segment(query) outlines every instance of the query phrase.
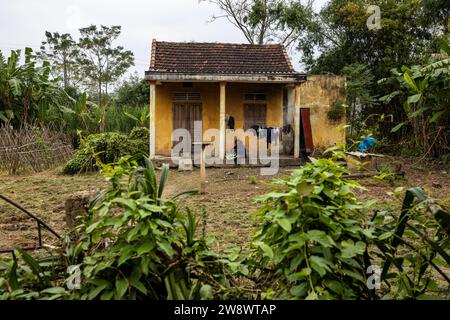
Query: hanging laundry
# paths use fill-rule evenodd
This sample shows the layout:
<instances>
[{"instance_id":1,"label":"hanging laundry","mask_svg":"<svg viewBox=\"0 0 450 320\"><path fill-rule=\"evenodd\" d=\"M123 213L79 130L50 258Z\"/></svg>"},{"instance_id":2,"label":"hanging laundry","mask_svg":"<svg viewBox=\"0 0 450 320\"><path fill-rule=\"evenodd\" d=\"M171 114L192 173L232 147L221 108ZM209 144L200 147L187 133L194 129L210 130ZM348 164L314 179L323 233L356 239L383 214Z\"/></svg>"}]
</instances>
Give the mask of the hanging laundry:
<instances>
[{"instance_id":1,"label":"hanging laundry","mask_svg":"<svg viewBox=\"0 0 450 320\"><path fill-rule=\"evenodd\" d=\"M258 125L254 125L250 128L254 130L255 130L257 136L259 137L259 133L260 127Z\"/></svg>"},{"instance_id":2,"label":"hanging laundry","mask_svg":"<svg viewBox=\"0 0 450 320\"><path fill-rule=\"evenodd\" d=\"M271 131L271 142L275 144L276 146L279 142L280 136L280 133L279 128L273 128Z\"/></svg>"},{"instance_id":3,"label":"hanging laundry","mask_svg":"<svg viewBox=\"0 0 450 320\"><path fill-rule=\"evenodd\" d=\"M229 115L228 117L227 124L228 129L230 129L234 130L235 128L235 121L233 116Z\"/></svg>"}]
</instances>

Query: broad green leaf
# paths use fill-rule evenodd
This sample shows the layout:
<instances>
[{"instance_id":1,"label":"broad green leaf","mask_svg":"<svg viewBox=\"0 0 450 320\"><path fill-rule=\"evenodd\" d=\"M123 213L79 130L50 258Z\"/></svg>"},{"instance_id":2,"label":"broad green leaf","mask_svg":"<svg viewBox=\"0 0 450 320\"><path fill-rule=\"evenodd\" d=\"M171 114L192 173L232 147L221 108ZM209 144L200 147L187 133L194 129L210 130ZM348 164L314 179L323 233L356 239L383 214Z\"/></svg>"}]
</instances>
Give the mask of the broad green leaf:
<instances>
[{"instance_id":1,"label":"broad green leaf","mask_svg":"<svg viewBox=\"0 0 450 320\"><path fill-rule=\"evenodd\" d=\"M310 275L312 270L309 268L304 268L299 272L297 272L289 275L288 277L288 281L291 282L298 281L303 279Z\"/></svg>"},{"instance_id":2,"label":"broad green leaf","mask_svg":"<svg viewBox=\"0 0 450 320\"><path fill-rule=\"evenodd\" d=\"M200 296L202 300L208 300L213 299L213 291L211 286L207 284L203 285L202 286L200 289Z\"/></svg>"},{"instance_id":3,"label":"broad green leaf","mask_svg":"<svg viewBox=\"0 0 450 320\"><path fill-rule=\"evenodd\" d=\"M133 248L128 247L122 251L120 257L118 261L118 266L122 265L124 263L128 260L133 256L134 252Z\"/></svg>"},{"instance_id":4,"label":"broad green leaf","mask_svg":"<svg viewBox=\"0 0 450 320\"><path fill-rule=\"evenodd\" d=\"M273 259L274 255L272 248L266 244L262 242L257 243L257 245L262 249L266 256L267 256L271 259Z\"/></svg>"},{"instance_id":5,"label":"broad green leaf","mask_svg":"<svg viewBox=\"0 0 450 320\"><path fill-rule=\"evenodd\" d=\"M17 290L20 288L18 280L17 269L17 262L16 258L13 262L13 263L8 276L8 282L11 287L12 290Z\"/></svg>"},{"instance_id":6,"label":"broad green leaf","mask_svg":"<svg viewBox=\"0 0 450 320\"><path fill-rule=\"evenodd\" d=\"M409 114L409 118L413 118L418 116L422 114L430 108L427 107L422 107Z\"/></svg>"},{"instance_id":7,"label":"broad green leaf","mask_svg":"<svg viewBox=\"0 0 450 320\"><path fill-rule=\"evenodd\" d=\"M101 295L100 299L103 300L111 300L113 298L114 292L113 290L109 290L111 291L106 291Z\"/></svg>"},{"instance_id":8,"label":"broad green leaf","mask_svg":"<svg viewBox=\"0 0 450 320\"><path fill-rule=\"evenodd\" d=\"M131 199L119 198L115 198L110 202L120 204L134 211L135 209L136 211L136 203L135 201Z\"/></svg>"},{"instance_id":9,"label":"broad green leaf","mask_svg":"<svg viewBox=\"0 0 450 320\"><path fill-rule=\"evenodd\" d=\"M169 168L168 164L163 164L161 173L159 185L158 190L158 198L161 198L164 188L168 179L169 169Z\"/></svg>"},{"instance_id":10,"label":"broad green leaf","mask_svg":"<svg viewBox=\"0 0 450 320\"><path fill-rule=\"evenodd\" d=\"M284 218L280 219L278 219L278 223L285 231L290 232L292 228L291 224L288 219Z\"/></svg>"},{"instance_id":11,"label":"broad green leaf","mask_svg":"<svg viewBox=\"0 0 450 320\"><path fill-rule=\"evenodd\" d=\"M90 233L96 229L102 221L100 220L98 221L97 221L93 223L92 223L87 227L85 232L89 234Z\"/></svg>"},{"instance_id":12,"label":"broad green leaf","mask_svg":"<svg viewBox=\"0 0 450 320\"><path fill-rule=\"evenodd\" d=\"M302 297L306 296L308 292L307 291L308 286L307 282L304 282L299 285L295 286L290 289L290 293L295 296L298 297Z\"/></svg>"},{"instance_id":13,"label":"broad green leaf","mask_svg":"<svg viewBox=\"0 0 450 320\"><path fill-rule=\"evenodd\" d=\"M379 240L384 240L389 238L393 236L394 232L392 231L387 231L389 232L385 232L379 236L378 237Z\"/></svg>"},{"instance_id":14,"label":"broad green leaf","mask_svg":"<svg viewBox=\"0 0 450 320\"><path fill-rule=\"evenodd\" d=\"M329 262L325 259L321 257L317 256L311 256L310 259L310 264L312 269L319 273L320 277L323 277L327 272L331 272L331 270L329 266Z\"/></svg>"},{"instance_id":15,"label":"broad green leaf","mask_svg":"<svg viewBox=\"0 0 450 320\"><path fill-rule=\"evenodd\" d=\"M332 238L323 231L319 230L311 230L306 233L306 236L309 240L318 242L321 245L325 247L331 247L336 244L335 243Z\"/></svg>"},{"instance_id":16,"label":"broad green leaf","mask_svg":"<svg viewBox=\"0 0 450 320\"><path fill-rule=\"evenodd\" d=\"M387 104L388 103L395 97L401 93L401 91L395 91L387 95L380 98L379 100L382 102Z\"/></svg>"},{"instance_id":17,"label":"broad green leaf","mask_svg":"<svg viewBox=\"0 0 450 320\"><path fill-rule=\"evenodd\" d=\"M416 94L408 97L407 100L409 104L416 103L421 99L422 95L422 94L418 93L420 94Z\"/></svg>"},{"instance_id":18,"label":"broad green leaf","mask_svg":"<svg viewBox=\"0 0 450 320\"><path fill-rule=\"evenodd\" d=\"M117 276L115 284L116 290L116 297L119 299L121 299L124 295L126 292L128 288L128 281L126 278L118 277Z\"/></svg>"},{"instance_id":19,"label":"broad green leaf","mask_svg":"<svg viewBox=\"0 0 450 320\"><path fill-rule=\"evenodd\" d=\"M90 290L90 292L88 294L88 299L91 300L92 300L106 288L108 287L108 284L104 283L100 285L99 285L94 289Z\"/></svg>"},{"instance_id":20,"label":"broad green leaf","mask_svg":"<svg viewBox=\"0 0 450 320\"><path fill-rule=\"evenodd\" d=\"M310 184L305 181L302 181L302 182L298 184L296 188L299 195L303 196L307 196L311 194L312 193L314 189L314 185Z\"/></svg>"},{"instance_id":21,"label":"broad green leaf","mask_svg":"<svg viewBox=\"0 0 450 320\"><path fill-rule=\"evenodd\" d=\"M172 257L175 253L174 249L172 247L169 242L165 241L161 241L157 243L158 247L162 250L170 257Z\"/></svg>"},{"instance_id":22,"label":"broad green leaf","mask_svg":"<svg viewBox=\"0 0 450 320\"><path fill-rule=\"evenodd\" d=\"M147 290L143 283L138 280L139 279L130 278L129 281L131 286L132 286L138 290L145 295L147 294Z\"/></svg>"},{"instance_id":23,"label":"broad green leaf","mask_svg":"<svg viewBox=\"0 0 450 320\"><path fill-rule=\"evenodd\" d=\"M52 288L43 289L45 290L41 291L41 295L42 293L53 294L65 294L66 292L65 288L61 287L50 287Z\"/></svg>"},{"instance_id":24,"label":"broad green leaf","mask_svg":"<svg viewBox=\"0 0 450 320\"><path fill-rule=\"evenodd\" d=\"M360 241L356 242L356 244L352 241L354 240L348 239L350 240L342 241L341 244L341 249L342 257L345 258L352 258L358 255L362 255L365 251L366 249L366 245L364 242Z\"/></svg>"},{"instance_id":25,"label":"broad green leaf","mask_svg":"<svg viewBox=\"0 0 450 320\"><path fill-rule=\"evenodd\" d=\"M418 92L418 89L414 81L406 71L403 75L403 77L405 81L409 87L413 92Z\"/></svg>"},{"instance_id":26,"label":"broad green leaf","mask_svg":"<svg viewBox=\"0 0 450 320\"><path fill-rule=\"evenodd\" d=\"M401 127L403 127L406 123L407 122L403 122L399 124L394 127L391 131L393 133L394 133L401 129Z\"/></svg>"},{"instance_id":27,"label":"broad green leaf","mask_svg":"<svg viewBox=\"0 0 450 320\"><path fill-rule=\"evenodd\" d=\"M432 114L434 115L430 118L429 122L432 123L437 122L441 117L444 113L444 111L439 111Z\"/></svg>"},{"instance_id":28,"label":"broad green leaf","mask_svg":"<svg viewBox=\"0 0 450 320\"><path fill-rule=\"evenodd\" d=\"M142 244L137 250L137 255L139 256L145 253L147 253L151 251L155 246L155 242L152 240L148 240Z\"/></svg>"},{"instance_id":29,"label":"broad green leaf","mask_svg":"<svg viewBox=\"0 0 450 320\"><path fill-rule=\"evenodd\" d=\"M332 290L334 292L340 295L342 295L345 293L345 289L344 287L339 281L335 280L325 280L324 282L325 286Z\"/></svg>"}]
</instances>

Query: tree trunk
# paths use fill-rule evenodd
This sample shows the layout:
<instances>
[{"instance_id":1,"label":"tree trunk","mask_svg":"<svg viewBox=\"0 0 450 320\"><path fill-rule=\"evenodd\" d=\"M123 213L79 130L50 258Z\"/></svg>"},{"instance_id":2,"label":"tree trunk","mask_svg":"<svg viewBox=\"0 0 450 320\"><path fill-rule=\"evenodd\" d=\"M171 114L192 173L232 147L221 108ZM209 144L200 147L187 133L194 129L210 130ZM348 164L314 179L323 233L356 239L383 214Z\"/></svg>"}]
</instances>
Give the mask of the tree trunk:
<instances>
[{"instance_id":1,"label":"tree trunk","mask_svg":"<svg viewBox=\"0 0 450 320\"><path fill-rule=\"evenodd\" d=\"M65 53L63 56L63 77L64 85L64 89L67 89L68 85L68 79L67 62L67 58Z\"/></svg>"}]
</instances>

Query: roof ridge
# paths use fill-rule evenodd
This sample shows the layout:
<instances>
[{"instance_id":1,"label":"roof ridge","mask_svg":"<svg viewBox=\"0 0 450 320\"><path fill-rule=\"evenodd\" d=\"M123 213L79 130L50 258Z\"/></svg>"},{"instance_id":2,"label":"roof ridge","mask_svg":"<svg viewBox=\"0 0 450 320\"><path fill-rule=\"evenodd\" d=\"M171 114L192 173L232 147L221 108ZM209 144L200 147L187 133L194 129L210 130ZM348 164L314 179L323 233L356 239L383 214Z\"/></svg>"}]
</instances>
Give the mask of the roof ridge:
<instances>
[{"instance_id":1,"label":"roof ridge","mask_svg":"<svg viewBox=\"0 0 450 320\"><path fill-rule=\"evenodd\" d=\"M259 44L244 43L230 42L209 42L203 41L199 42L195 41L163 41L154 39L152 39L158 43L179 44L210 44L229 45L250 46L280 46L284 47L285 46L281 43L277 43Z\"/></svg>"},{"instance_id":2,"label":"roof ridge","mask_svg":"<svg viewBox=\"0 0 450 320\"><path fill-rule=\"evenodd\" d=\"M157 40L154 38L152 41L151 55L150 68L155 68L156 62L156 56Z\"/></svg>"},{"instance_id":3,"label":"roof ridge","mask_svg":"<svg viewBox=\"0 0 450 320\"><path fill-rule=\"evenodd\" d=\"M295 71L293 67L292 62L288 54L285 46L283 44L283 50L284 56L289 67L290 67L291 71Z\"/></svg>"}]
</instances>

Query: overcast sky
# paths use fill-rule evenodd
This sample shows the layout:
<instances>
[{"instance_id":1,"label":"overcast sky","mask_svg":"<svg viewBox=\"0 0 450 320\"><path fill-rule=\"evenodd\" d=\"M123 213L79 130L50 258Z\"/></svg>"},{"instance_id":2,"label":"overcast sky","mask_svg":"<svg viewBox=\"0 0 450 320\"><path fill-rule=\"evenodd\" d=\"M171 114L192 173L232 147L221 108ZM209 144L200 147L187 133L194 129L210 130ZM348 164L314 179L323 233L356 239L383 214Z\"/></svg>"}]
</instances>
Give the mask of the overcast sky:
<instances>
[{"instance_id":1,"label":"overcast sky","mask_svg":"<svg viewBox=\"0 0 450 320\"><path fill-rule=\"evenodd\" d=\"M220 12L214 5L196 0L0 0L0 50L8 52L13 49L19 49L28 46L38 50L41 42L45 37L45 31L65 33L71 33L74 38L78 38L78 29L92 24L101 25L122 25L122 33L116 43L122 45L133 52L135 56L135 68L141 76L148 69L150 57L150 46L153 38L166 41L230 42L239 43L246 43L245 39L239 31L224 19L209 23L211 16ZM297 61L299 57L294 57L294 65L297 69L301 69ZM320 7L326 0L316 0L316 6Z\"/></svg>"}]
</instances>

